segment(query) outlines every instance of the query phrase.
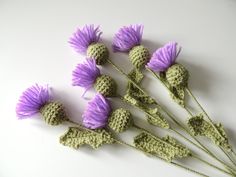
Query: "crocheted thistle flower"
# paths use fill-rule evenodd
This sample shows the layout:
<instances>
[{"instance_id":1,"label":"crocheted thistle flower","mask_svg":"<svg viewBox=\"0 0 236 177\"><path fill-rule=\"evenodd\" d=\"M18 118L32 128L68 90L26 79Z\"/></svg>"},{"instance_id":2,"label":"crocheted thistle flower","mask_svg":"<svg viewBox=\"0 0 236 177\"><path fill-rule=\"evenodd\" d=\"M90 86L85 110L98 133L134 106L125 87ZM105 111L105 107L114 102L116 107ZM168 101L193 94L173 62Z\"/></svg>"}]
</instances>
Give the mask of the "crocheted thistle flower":
<instances>
[{"instance_id":1,"label":"crocheted thistle flower","mask_svg":"<svg viewBox=\"0 0 236 177\"><path fill-rule=\"evenodd\" d=\"M141 45L143 30L143 25L132 25L128 26L125 26L119 29L117 33L115 34L112 45L114 52L128 52L129 54L129 58L133 65L137 68L141 68L146 64L150 57L150 55L148 49Z\"/></svg>"},{"instance_id":2,"label":"crocheted thistle flower","mask_svg":"<svg viewBox=\"0 0 236 177\"><path fill-rule=\"evenodd\" d=\"M133 121L132 120L131 114L129 111L122 108L112 111L111 105L109 101L104 96L100 94L96 94L94 98L88 103L87 107L82 116L83 120L83 124L86 128L95 129L108 127L115 131L119 133L124 131L129 127L131 126Z\"/></svg>"},{"instance_id":3,"label":"crocheted thistle flower","mask_svg":"<svg viewBox=\"0 0 236 177\"><path fill-rule=\"evenodd\" d=\"M188 79L189 75L187 70L181 65L176 63L176 60L181 50L180 46L178 49L178 43L176 42L170 42L158 49L154 52L150 60L147 64L146 66L152 70L156 72L165 72L167 81L169 82L171 86L175 87L186 86L187 84Z\"/></svg>"},{"instance_id":4,"label":"crocheted thistle flower","mask_svg":"<svg viewBox=\"0 0 236 177\"><path fill-rule=\"evenodd\" d=\"M102 33L99 28L99 26L95 27L92 23L91 25L86 25L81 29L77 29L77 30L69 40L69 42L74 49L79 53L85 55L87 55L87 57L92 58L96 60L96 64L101 65L103 65L107 60L109 56L109 52L107 48L104 44L99 42L100 41L100 37Z\"/></svg>"},{"instance_id":5,"label":"crocheted thistle flower","mask_svg":"<svg viewBox=\"0 0 236 177\"><path fill-rule=\"evenodd\" d=\"M96 62L94 59L88 58L87 58L85 62L81 64L78 64L72 74L72 85L74 86L78 86L82 87L86 89L86 91L90 88L94 86L94 87L96 91L104 96L109 97L115 96L116 94L116 92L117 86L115 82L110 76L106 75L101 75L100 72L99 68L96 66Z\"/></svg>"},{"instance_id":6,"label":"crocheted thistle flower","mask_svg":"<svg viewBox=\"0 0 236 177\"><path fill-rule=\"evenodd\" d=\"M37 113L41 113L46 123L52 125L56 125L60 124L63 120L66 120L66 114L62 105L63 104L56 102L50 100L52 100L50 95L48 86L44 87L37 84L35 85L30 87L25 90L20 97L16 107L16 113L19 119L23 119L33 115Z\"/></svg>"}]
</instances>

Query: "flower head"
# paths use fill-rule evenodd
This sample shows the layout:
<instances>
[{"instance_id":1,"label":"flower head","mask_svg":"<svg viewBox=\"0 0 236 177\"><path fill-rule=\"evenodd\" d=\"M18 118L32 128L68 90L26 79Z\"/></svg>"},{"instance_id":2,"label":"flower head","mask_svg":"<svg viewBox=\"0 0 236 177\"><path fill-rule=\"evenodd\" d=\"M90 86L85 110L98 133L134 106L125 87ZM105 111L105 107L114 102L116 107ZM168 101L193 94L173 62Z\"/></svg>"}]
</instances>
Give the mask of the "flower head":
<instances>
[{"instance_id":1,"label":"flower head","mask_svg":"<svg viewBox=\"0 0 236 177\"><path fill-rule=\"evenodd\" d=\"M117 51L124 52L128 52L134 47L138 45L140 45L142 39L143 29L143 25L140 25L136 24L138 25L123 26L125 27L120 28L118 32L116 33L114 37L112 46L114 51L115 52L119 52Z\"/></svg>"},{"instance_id":2,"label":"flower head","mask_svg":"<svg viewBox=\"0 0 236 177\"><path fill-rule=\"evenodd\" d=\"M39 112L42 107L50 101L50 96L48 86L44 87L37 84L35 85L30 87L25 90L20 97L16 107L16 113L19 118L25 118L29 116L33 115Z\"/></svg>"},{"instance_id":3,"label":"flower head","mask_svg":"<svg viewBox=\"0 0 236 177\"><path fill-rule=\"evenodd\" d=\"M106 126L108 122L108 118L111 112L111 108L110 103L107 99L100 94L96 94L98 95L95 95L94 99L92 100L88 103L87 107L82 116L83 120L83 125L88 128L93 129L102 128Z\"/></svg>"},{"instance_id":4,"label":"flower head","mask_svg":"<svg viewBox=\"0 0 236 177\"><path fill-rule=\"evenodd\" d=\"M73 78L72 79L72 85L75 86L79 86L84 88L87 89L91 88L96 80L99 75L100 77L100 71L98 67L97 68L96 63L94 59L87 58L85 62L81 64L78 64L72 74Z\"/></svg>"},{"instance_id":5,"label":"flower head","mask_svg":"<svg viewBox=\"0 0 236 177\"><path fill-rule=\"evenodd\" d=\"M162 47L156 50L153 54L149 62L147 63L147 67L153 70L154 71L159 72L166 71L168 68L174 64L181 50L181 48L177 49L177 42L170 42L168 43Z\"/></svg>"},{"instance_id":6,"label":"flower head","mask_svg":"<svg viewBox=\"0 0 236 177\"><path fill-rule=\"evenodd\" d=\"M74 49L79 53L84 54L86 54L87 49L91 43L97 43L100 39L100 37L102 33L99 28L99 26L96 27L92 24L88 25L86 25L81 29L77 29L77 30L69 40L69 42Z\"/></svg>"}]
</instances>

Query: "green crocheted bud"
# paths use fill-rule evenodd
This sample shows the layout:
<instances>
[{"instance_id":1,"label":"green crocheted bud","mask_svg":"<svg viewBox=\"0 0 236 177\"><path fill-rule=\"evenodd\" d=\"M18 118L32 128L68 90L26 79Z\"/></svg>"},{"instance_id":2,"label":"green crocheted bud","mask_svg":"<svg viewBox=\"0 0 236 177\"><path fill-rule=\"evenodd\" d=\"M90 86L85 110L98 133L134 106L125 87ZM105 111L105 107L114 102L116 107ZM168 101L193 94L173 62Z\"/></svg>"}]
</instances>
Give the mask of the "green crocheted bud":
<instances>
[{"instance_id":1,"label":"green crocheted bud","mask_svg":"<svg viewBox=\"0 0 236 177\"><path fill-rule=\"evenodd\" d=\"M189 74L188 72L182 65L178 64L175 64L169 68L166 72L166 78L169 83L172 87L186 87L188 83Z\"/></svg>"},{"instance_id":2,"label":"green crocheted bud","mask_svg":"<svg viewBox=\"0 0 236 177\"><path fill-rule=\"evenodd\" d=\"M116 110L112 112L111 116L109 118L108 122L108 126L113 130L118 133L124 132L126 130L131 126L133 121L132 120L132 116L130 112L131 111L126 110L122 108L118 109L116 109Z\"/></svg>"},{"instance_id":3,"label":"green crocheted bud","mask_svg":"<svg viewBox=\"0 0 236 177\"><path fill-rule=\"evenodd\" d=\"M129 54L129 58L133 65L134 66L137 68L141 68L147 63L150 58L150 54L148 50L148 49L141 45L137 46L136 46L131 49L133 50L130 50Z\"/></svg>"},{"instance_id":4,"label":"green crocheted bud","mask_svg":"<svg viewBox=\"0 0 236 177\"><path fill-rule=\"evenodd\" d=\"M101 65L105 64L109 56L109 52L107 48L104 44L100 43L97 43L89 45L88 49L87 50L87 56L96 60L96 63L97 65Z\"/></svg>"},{"instance_id":5,"label":"green crocheted bud","mask_svg":"<svg viewBox=\"0 0 236 177\"><path fill-rule=\"evenodd\" d=\"M94 87L96 91L106 97L112 97L116 95L117 86L115 82L110 76L106 75L102 75L98 77L95 82Z\"/></svg>"},{"instance_id":6,"label":"green crocheted bud","mask_svg":"<svg viewBox=\"0 0 236 177\"><path fill-rule=\"evenodd\" d=\"M62 104L57 102L50 102L45 105L40 109L40 113L41 113L46 123L50 125L57 125L61 123L62 123L63 120L66 120L66 114Z\"/></svg>"}]
</instances>

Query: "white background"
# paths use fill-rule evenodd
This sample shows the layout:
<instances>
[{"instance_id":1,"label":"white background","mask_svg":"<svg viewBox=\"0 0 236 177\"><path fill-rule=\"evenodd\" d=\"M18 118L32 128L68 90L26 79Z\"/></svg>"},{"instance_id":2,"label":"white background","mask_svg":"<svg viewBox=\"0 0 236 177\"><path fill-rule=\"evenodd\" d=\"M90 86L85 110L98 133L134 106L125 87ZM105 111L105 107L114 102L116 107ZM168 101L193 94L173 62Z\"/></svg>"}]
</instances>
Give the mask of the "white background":
<instances>
[{"instance_id":1,"label":"white background","mask_svg":"<svg viewBox=\"0 0 236 177\"><path fill-rule=\"evenodd\" d=\"M123 176L136 177L152 176L167 177L185 176L192 177L196 175L183 170L161 161L146 156L129 148L118 145L105 146L96 151L84 147L77 151L59 144L59 136L66 131L67 124L56 127L47 126L37 114L31 119L19 121L15 115L15 107L17 100L24 89L35 83L48 84L53 88L54 97L63 102L71 118L76 121L80 120L87 101L81 98L83 89L71 86L71 73L77 63L83 61L84 57L74 52L67 43L68 39L77 28L89 23L100 24L103 32L102 39L110 48L112 37L119 27L135 23L141 23L145 26L143 44L150 48L151 52L162 45L171 40L178 41L183 48L178 61L185 65L191 73L190 86L199 99L207 109L214 120L223 122L232 143L236 147L235 127L236 123L235 111L236 101L236 34L236 0L154 0L150 1L104 0L95 1L89 0L60 1L56 0L0 0L0 81L1 85L0 98L1 119L0 126L0 177L94 177L119 177ZM147 73L148 78L144 80L145 85L159 101L184 121L187 117L184 111L171 101L166 90ZM211 176L218 177L225 175L195 161L185 159L179 161ZM128 71L131 67L126 54L111 54L111 59ZM125 80L108 65L101 71L113 76L119 83L119 92L124 91ZM131 142L131 136L135 135L137 131L131 130L123 136ZM144 118L143 114L134 109L130 110L140 119ZM167 133L153 127L149 127L161 136ZM85 97L91 98L94 93L92 89ZM114 99L114 107L120 105L119 100ZM142 120L139 125L147 126ZM222 156L219 152L215 151L217 155ZM189 146L196 152L197 150Z\"/></svg>"}]
</instances>

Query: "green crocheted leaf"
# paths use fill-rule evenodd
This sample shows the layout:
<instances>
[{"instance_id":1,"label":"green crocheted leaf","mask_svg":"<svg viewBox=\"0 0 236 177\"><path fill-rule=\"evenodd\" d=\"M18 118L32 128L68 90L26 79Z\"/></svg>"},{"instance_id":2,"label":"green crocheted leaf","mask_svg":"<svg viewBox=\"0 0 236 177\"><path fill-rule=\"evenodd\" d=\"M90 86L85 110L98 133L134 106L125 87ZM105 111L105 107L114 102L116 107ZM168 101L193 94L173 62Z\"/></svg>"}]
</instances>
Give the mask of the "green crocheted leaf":
<instances>
[{"instance_id":1,"label":"green crocheted leaf","mask_svg":"<svg viewBox=\"0 0 236 177\"><path fill-rule=\"evenodd\" d=\"M185 88L181 87L174 87L170 86L170 85L167 80L166 77L165 73L160 73L160 75L159 75L161 80L165 83L165 86L166 84L169 90L169 93L172 99L178 104L183 107L185 107Z\"/></svg>"},{"instance_id":2,"label":"green crocheted leaf","mask_svg":"<svg viewBox=\"0 0 236 177\"><path fill-rule=\"evenodd\" d=\"M155 100L153 99L149 96L145 94L141 91L132 83L128 81L127 91L126 92L139 101L140 101L145 104L151 104L155 103ZM128 75L130 79L131 79L138 84L140 84L144 76L143 75L141 71L137 69L133 69Z\"/></svg>"},{"instance_id":3,"label":"green crocheted leaf","mask_svg":"<svg viewBox=\"0 0 236 177\"><path fill-rule=\"evenodd\" d=\"M131 95L128 93L126 94L122 97L123 100L130 104L134 106L138 106L138 107L142 105L141 102L136 99Z\"/></svg>"},{"instance_id":4,"label":"green crocheted leaf","mask_svg":"<svg viewBox=\"0 0 236 177\"><path fill-rule=\"evenodd\" d=\"M147 118L147 121L151 124L159 127L168 129L170 127L167 121L162 115L157 108L148 108L148 106L144 104L140 101L131 96L132 95L126 94L122 99L128 103L141 109L148 113L146 114ZM147 114L151 114L153 116L151 116Z\"/></svg>"},{"instance_id":5,"label":"green crocheted leaf","mask_svg":"<svg viewBox=\"0 0 236 177\"><path fill-rule=\"evenodd\" d=\"M180 88L182 87L176 88L174 87L170 87L169 92L170 90L170 95L173 100L180 105L180 106L185 107L185 88Z\"/></svg>"},{"instance_id":6,"label":"green crocheted leaf","mask_svg":"<svg viewBox=\"0 0 236 177\"><path fill-rule=\"evenodd\" d=\"M147 115L147 121L151 124L155 126L161 127L162 128L166 128L166 129L170 128L169 124L168 123L159 111L158 108L152 108L154 109L150 109L149 108L148 113L152 115L153 116Z\"/></svg>"},{"instance_id":7,"label":"green crocheted leaf","mask_svg":"<svg viewBox=\"0 0 236 177\"><path fill-rule=\"evenodd\" d=\"M91 147L95 149L105 144L111 144L115 142L115 141L110 133L103 129L98 129L93 132L85 130L82 130L77 127L69 127L68 131L63 135L60 138L60 143L66 146L68 146L77 149L81 146L86 144L91 146Z\"/></svg>"},{"instance_id":8,"label":"green crocheted leaf","mask_svg":"<svg viewBox=\"0 0 236 177\"><path fill-rule=\"evenodd\" d=\"M179 143L173 138L169 136L163 137L164 138L159 138L150 134L143 132L142 132L134 138L134 143L136 147L145 152L149 154L155 155L160 157L170 162L174 159L177 158L182 158L190 156L191 154L190 150L188 149L184 146Z\"/></svg>"},{"instance_id":9,"label":"green crocheted leaf","mask_svg":"<svg viewBox=\"0 0 236 177\"><path fill-rule=\"evenodd\" d=\"M138 69L133 69L133 71L132 69L128 75L131 79L137 83L140 83L142 80L144 76L142 72Z\"/></svg>"},{"instance_id":10,"label":"green crocheted leaf","mask_svg":"<svg viewBox=\"0 0 236 177\"><path fill-rule=\"evenodd\" d=\"M204 116L201 114L188 119L188 126L191 132L196 136L204 136L212 140L216 145L221 147L228 151L231 151L231 147L229 144L227 136L222 124L218 123L219 124L214 124L216 128L216 130L212 125L212 124L205 120L204 121Z\"/></svg>"}]
</instances>

